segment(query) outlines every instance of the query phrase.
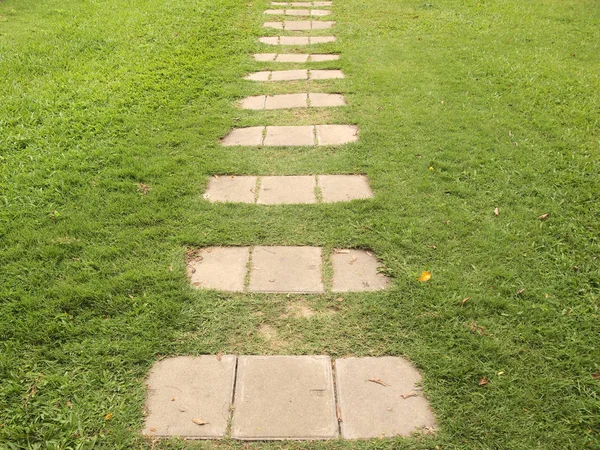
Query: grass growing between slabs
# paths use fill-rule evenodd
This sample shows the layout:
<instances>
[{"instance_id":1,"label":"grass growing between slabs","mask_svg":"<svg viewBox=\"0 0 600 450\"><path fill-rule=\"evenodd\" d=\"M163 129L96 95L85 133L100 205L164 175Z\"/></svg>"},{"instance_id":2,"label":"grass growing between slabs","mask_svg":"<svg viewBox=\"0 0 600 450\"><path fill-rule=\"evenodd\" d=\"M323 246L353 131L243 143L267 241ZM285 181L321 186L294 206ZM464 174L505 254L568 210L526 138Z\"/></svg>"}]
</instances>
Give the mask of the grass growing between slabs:
<instances>
[{"instance_id":1,"label":"grass growing between slabs","mask_svg":"<svg viewBox=\"0 0 600 450\"><path fill-rule=\"evenodd\" d=\"M356 442L250 444L255 448L572 449L600 448L600 284L599 37L600 8L596 1L458 1L338 0L333 8L339 42L315 47L311 52L342 52L342 59L309 67L344 69L346 80L313 81L311 92L342 92L350 103L346 108L292 111L242 111L231 106L245 96L285 92L277 83L261 84L240 79L249 72L297 66L253 61L250 53L277 51L257 43L258 36L277 34L260 28L267 1L199 0L158 1L6 0L0 3L0 391L0 448L243 448L241 443L148 442L141 438L145 375L157 357L180 354L328 354L334 357L396 355L408 357L423 371L425 391L438 417L437 434L411 439ZM318 245L326 248L372 248L394 278L392 289L382 293L312 296L232 295L192 290L185 279L186 249L213 245ZM366 173L375 192L375 200L341 204L267 207L208 204L201 195L210 174ZM358 123L361 141L341 148L221 148L217 140L235 126L321 123ZM415 280L424 269L434 276L425 284ZM305 83L293 82L288 92L304 92Z\"/></svg>"}]
</instances>

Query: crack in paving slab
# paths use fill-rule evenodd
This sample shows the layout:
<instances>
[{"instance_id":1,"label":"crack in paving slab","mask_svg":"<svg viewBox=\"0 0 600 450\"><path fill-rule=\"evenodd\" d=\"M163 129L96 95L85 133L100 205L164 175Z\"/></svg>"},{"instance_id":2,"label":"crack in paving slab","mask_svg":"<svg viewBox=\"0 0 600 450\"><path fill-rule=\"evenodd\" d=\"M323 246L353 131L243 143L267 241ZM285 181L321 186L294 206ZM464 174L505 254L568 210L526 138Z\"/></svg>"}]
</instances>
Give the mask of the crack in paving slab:
<instances>
[{"instance_id":1,"label":"crack in paving slab","mask_svg":"<svg viewBox=\"0 0 600 450\"><path fill-rule=\"evenodd\" d=\"M306 294L317 294L327 292L326 286L332 285L332 292L361 292L383 290L389 286L391 280L381 272L381 265L371 251L356 249L336 249L327 258L332 261L333 270L331 283L324 279L325 275L322 269L323 256L321 247L286 246L256 246L252 247L209 247L196 250L187 262L187 274L192 286L201 289L209 289L230 292L295 293ZM248 278L248 286L244 287Z\"/></svg>"},{"instance_id":2,"label":"crack in paving slab","mask_svg":"<svg viewBox=\"0 0 600 450\"><path fill-rule=\"evenodd\" d=\"M153 437L182 437L190 439L218 439L229 437L240 440L312 440L335 439L339 437L339 427L343 439L360 439L402 436L410 436L415 432L429 433L436 429L435 417L421 389L421 375L409 361L398 357L341 358L332 363L331 358L325 355L291 356L241 356L213 355L171 357L155 363L146 382L148 391L146 406L148 412L142 434ZM231 418L231 435L227 434L227 425Z\"/></svg>"}]
</instances>

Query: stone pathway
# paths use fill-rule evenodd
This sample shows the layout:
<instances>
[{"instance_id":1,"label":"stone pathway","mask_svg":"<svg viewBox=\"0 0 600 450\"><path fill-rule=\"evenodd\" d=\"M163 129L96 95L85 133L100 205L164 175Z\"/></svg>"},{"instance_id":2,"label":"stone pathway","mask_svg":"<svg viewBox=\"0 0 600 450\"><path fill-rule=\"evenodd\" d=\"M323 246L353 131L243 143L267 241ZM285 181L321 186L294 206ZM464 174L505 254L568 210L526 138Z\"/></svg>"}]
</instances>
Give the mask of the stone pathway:
<instances>
[{"instance_id":1,"label":"stone pathway","mask_svg":"<svg viewBox=\"0 0 600 450\"><path fill-rule=\"evenodd\" d=\"M261 61L288 62L299 63L328 61L339 60L340 56L333 54L287 54L265 53L261 53L257 54L254 54L254 60Z\"/></svg>"},{"instance_id":2,"label":"stone pathway","mask_svg":"<svg viewBox=\"0 0 600 450\"><path fill-rule=\"evenodd\" d=\"M435 426L435 418L420 390L421 375L409 362L397 357L341 358L332 363L329 356L205 356L169 358L156 363L148 378L147 416L144 434L153 437L180 437L194 439L285 440L361 439L411 435L415 432L430 432ZM372 252L358 249L336 249L324 251L321 247L301 246L202 247L187 254L187 275L194 288L243 293L312 294L377 291L387 289L391 280L381 272L381 265ZM208 183L203 199L213 203L243 203L260 206L319 204L374 198L366 176L317 174L288 176L256 176L214 175ZM304 126L268 125L234 129L221 140L222 146L325 146L344 145L358 140L358 126L348 124L327 124ZM246 110L262 110L346 106L343 94L305 92L274 95L258 95L242 99L238 106ZM254 82L336 79L345 78L341 70L302 69L254 72L244 78ZM303 16L330 16L330 10L287 8L332 6L332 1L317 2L271 2L282 8L264 11L268 15ZM339 60L338 54L259 53L254 55L255 61L299 63ZM335 36L280 36L259 38L259 42L270 45L307 45L335 42ZM287 31L308 31L336 27L333 21L291 21L265 22L264 27Z\"/></svg>"},{"instance_id":3,"label":"stone pathway","mask_svg":"<svg viewBox=\"0 0 600 450\"><path fill-rule=\"evenodd\" d=\"M419 387L421 375L407 360L395 357L369 358L345 358L332 361L329 356L221 356L177 357L156 362L147 381L148 388L147 415L144 434L150 436L210 439L227 437L227 423L231 420L230 438L242 440L317 440L338 438L340 434L345 439L409 436L414 432L431 432L435 426L435 419Z\"/></svg>"},{"instance_id":4,"label":"stone pathway","mask_svg":"<svg viewBox=\"0 0 600 450\"><path fill-rule=\"evenodd\" d=\"M284 94L269 96L264 95L247 97L241 101L240 108L254 110L264 110L297 108L316 107L332 107L345 106L346 102L343 95L339 94L313 93L300 93L298 94Z\"/></svg>"},{"instance_id":5,"label":"stone pathway","mask_svg":"<svg viewBox=\"0 0 600 450\"><path fill-rule=\"evenodd\" d=\"M296 70L266 71L254 72L243 78L253 81L283 81L306 80L342 79L345 76L341 70L326 70L304 69L300 69Z\"/></svg>"},{"instance_id":6,"label":"stone pathway","mask_svg":"<svg viewBox=\"0 0 600 450\"><path fill-rule=\"evenodd\" d=\"M314 294L330 292L363 292L383 290L389 286L389 279L379 271L380 265L373 253L365 250L349 249L337 249L324 257L321 247L267 246L254 247L210 247L197 250L190 257L187 264L190 281L193 287L233 292L297 293ZM323 263L333 268L332 274L322 272Z\"/></svg>"},{"instance_id":7,"label":"stone pathway","mask_svg":"<svg viewBox=\"0 0 600 450\"><path fill-rule=\"evenodd\" d=\"M203 197L208 201L218 203L222 202L258 204L264 205L283 204L309 204L343 202L360 199L369 199L374 197L367 179L364 175L274 176L212 176Z\"/></svg>"},{"instance_id":8,"label":"stone pathway","mask_svg":"<svg viewBox=\"0 0 600 450\"><path fill-rule=\"evenodd\" d=\"M235 129L222 139L221 144L224 146L312 146L341 145L357 141L358 139L358 128L353 125L311 125L309 126L267 126L251 127Z\"/></svg>"}]
</instances>

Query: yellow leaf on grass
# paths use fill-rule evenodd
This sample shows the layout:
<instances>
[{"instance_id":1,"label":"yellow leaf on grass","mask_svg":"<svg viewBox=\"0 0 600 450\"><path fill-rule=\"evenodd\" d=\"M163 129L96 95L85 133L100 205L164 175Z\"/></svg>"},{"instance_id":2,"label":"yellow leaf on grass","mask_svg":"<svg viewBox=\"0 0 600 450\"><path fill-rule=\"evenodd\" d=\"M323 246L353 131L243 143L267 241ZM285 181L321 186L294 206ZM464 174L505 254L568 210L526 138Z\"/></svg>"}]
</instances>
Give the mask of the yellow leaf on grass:
<instances>
[{"instance_id":1,"label":"yellow leaf on grass","mask_svg":"<svg viewBox=\"0 0 600 450\"><path fill-rule=\"evenodd\" d=\"M110 419L114 416L113 415L112 413L108 413L107 415L106 413L105 420L107 421L112 420Z\"/></svg>"},{"instance_id":2,"label":"yellow leaf on grass","mask_svg":"<svg viewBox=\"0 0 600 450\"><path fill-rule=\"evenodd\" d=\"M431 272L427 271L423 271L421 275L418 279L418 281L425 282L432 278Z\"/></svg>"}]
</instances>

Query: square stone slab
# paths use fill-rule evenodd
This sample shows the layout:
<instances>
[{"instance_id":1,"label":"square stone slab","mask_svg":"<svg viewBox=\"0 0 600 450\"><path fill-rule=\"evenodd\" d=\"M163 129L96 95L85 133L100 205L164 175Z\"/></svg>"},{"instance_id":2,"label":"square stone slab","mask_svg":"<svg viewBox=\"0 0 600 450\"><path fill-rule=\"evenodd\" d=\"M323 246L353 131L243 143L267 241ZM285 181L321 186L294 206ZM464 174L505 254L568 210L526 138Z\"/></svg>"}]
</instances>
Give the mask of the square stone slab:
<instances>
[{"instance_id":1,"label":"square stone slab","mask_svg":"<svg viewBox=\"0 0 600 450\"><path fill-rule=\"evenodd\" d=\"M269 71L262 71L258 72L252 73L244 77L244 79L254 81L269 81L269 80L271 76L271 72Z\"/></svg>"},{"instance_id":2,"label":"square stone slab","mask_svg":"<svg viewBox=\"0 0 600 450\"><path fill-rule=\"evenodd\" d=\"M308 45L312 42L310 37L296 36L280 36L279 39L279 45Z\"/></svg>"},{"instance_id":3,"label":"square stone slab","mask_svg":"<svg viewBox=\"0 0 600 450\"><path fill-rule=\"evenodd\" d=\"M270 45L279 45L279 37L260 37L259 40L259 42Z\"/></svg>"},{"instance_id":4,"label":"square stone slab","mask_svg":"<svg viewBox=\"0 0 600 450\"><path fill-rule=\"evenodd\" d=\"M311 24L311 29L316 30L328 29L333 27L337 23L334 21L312 21Z\"/></svg>"},{"instance_id":5,"label":"square stone slab","mask_svg":"<svg viewBox=\"0 0 600 450\"><path fill-rule=\"evenodd\" d=\"M305 93L300 93L298 94L285 94L270 96L266 97L265 109L279 109L296 108L307 107L307 103L308 95Z\"/></svg>"},{"instance_id":6,"label":"square stone slab","mask_svg":"<svg viewBox=\"0 0 600 450\"><path fill-rule=\"evenodd\" d=\"M349 292L372 291L383 290L388 286L389 282L388 278L376 270L382 265L377 260L374 255L367 251L351 249L353 250L336 250L332 256L333 272L333 277L332 292Z\"/></svg>"},{"instance_id":7,"label":"square stone slab","mask_svg":"<svg viewBox=\"0 0 600 450\"><path fill-rule=\"evenodd\" d=\"M266 96L262 95L260 96L254 96L248 97L244 99L240 102L240 107L243 109L257 110L261 110L265 108Z\"/></svg>"},{"instance_id":8,"label":"square stone slab","mask_svg":"<svg viewBox=\"0 0 600 450\"><path fill-rule=\"evenodd\" d=\"M224 146L261 146L263 139L264 125L259 127L251 127L234 129L221 140L221 144Z\"/></svg>"},{"instance_id":9,"label":"square stone slab","mask_svg":"<svg viewBox=\"0 0 600 450\"><path fill-rule=\"evenodd\" d=\"M260 53L258 54L254 54L254 59L257 61L265 62L266 61L274 61L278 54L274 53Z\"/></svg>"},{"instance_id":10,"label":"square stone slab","mask_svg":"<svg viewBox=\"0 0 600 450\"><path fill-rule=\"evenodd\" d=\"M233 176L223 175L225 176L213 177L209 180L207 188L203 197L211 202L224 202L247 203L255 203L255 190L257 177L253 176Z\"/></svg>"},{"instance_id":11,"label":"square stone slab","mask_svg":"<svg viewBox=\"0 0 600 450\"><path fill-rule=\"evenodd\" d=\"M250 278L249 291L258 292L268 292L321 293L325 291L322 279L321 260L321 247L280 247L276 246L268 247L256 246L253 251Z\"/></svg>"},{"instance_id":12,"label":"square stone slab","mask_svg":"<svg viewBox=\"0 0 600 450\"><path fill-rule=\"evenodd\" d=\"M339 94L313 93L309 93L308 97L311 107L330 107L345 106L346 104L345 100L343 95Z\"/></svg>"},{"instance_id":13,"label":"square stone slab","mask_svg":"<svg viewBox=\"0 0 600 450\"><path fill-rule=\"evenodd\" d=\"M279 54L275 59L276 62L287 62L300 63L307 62L310 55L306 54Z\"/></svg>"},{"instance_id":14,"label":"square stone slab","mask_svg":"<svg viewBox=\"0 0 600 450\"><path fill-rule=\"evenodd\" d=\"M315 190L316 184L314 176L269 176L261 178L261 182L258 200L258 204L303 204L316 203L316 199Z\"/></svg>"},{"instance_id":15,"label":"square stone slab","mask_svg":"<svg viewBox=\"0 0 600 450\"><path fill-rule=\"evenodd\" d=\"M209 247L201 250L196 258L189 262L188 267L188 275L193 286L200 288L227 291L240 292L244 290L245 280L249 258L249 247Z\"/></svg>"},{"instance_id":16,"label":"square stone slab","mask_svg":"<svg viewBox=\"0 0 600 450\"><path fill-rule=\"evenodd\" d=\"M150 436L171 437L176 436L195 439L208 439L223 438L226 432L233 392L236 363L236 356L222 355L219 360L214 356L186 357L169 358L155 363L147 380L148 392L146 404L149 414L146 418L143 434ZM206 425L198 425L192 420L203 420Z\"/></svg>"},{"instance_id":17,"label":"square stone slab","mask_svg":"<svg viewBox=\"0 0 600 450\"><path fill-rule=\"evenodd\" d=\"M337 390L337 397L342 419L340 423L343 439L361 439L399 436L409 436L414 432L424 428L431 429L435 427L435 419L427 401L421 394L418 384L422 380L419 372L407 361L401 358L393 357L369 358L358 358L336 359L335 370ZM383 385L368 379L380 381Z\"/></svg>"},{"instance_id":18,"label":"square stone slab","mask_svg":"<svg viewBox=\"0 0 600 450\"><path fill-rule=\"evenodd\" d=\"M310 57L310 61L313 62L331 61L340 59L340 55L328 54L312 54Z\"/></svg>"},{"instance_id":19,"label":"square stone slab","mask_svg":"<svg viewBox=\"0 0 600 450\"><path fill-rule=\"evenodd\" d=\"M271 28L281 30L285 29L284 28L284 23L282 22L265 22L264 24L263 22L263 27L267 28Z\"/></svg>"},{"instance_id":20,"label":"square stone slab","mask_svg":"<svg viewBox=\"0 0 600 450\"><path fill-rule=\"evenodd\" d=\"M237 378L232 426L232 437L243 440L334 439L338 437L338 428L330 358L326 356L240 356L238 360Z\"/></svg>"},{"instance_id":21,"label":"square stone slab","mask_svg":"<svg viewBox=\"0 0 600 450\"><path fill-rule=\"evenodd\" d=\"M271 76L270 81L285 81L300 80L304 80L308 79L308 71L305 69L298 70L287 70L275 71L271 72Z\"/></svg>"},{"instance_id":22,"label":"square stone slab","mask_svg":"<svg viewBox=\"0 0 600 450\"><path fill-rule=\"evenodd\" d=\"M310 38L310 44L315 44L326 43L335 42L337 38L334 36L315 36Z\"/></svg>"},{"instance_id":23,"label":"square stone slab","mask_svg":"<svg viewBox=\"0 0 600 450\"><path fill-rule=\"evenodd\" d=\"M293 16L310 16L310 10L301 9L298 9L294 10L286 10L285 13L286 15Z\"/></svg>"},{"instance_id":24,"label":"square stone slab","mask_svg":"<svg viewBox=\"0 0 600 450\"><path fill-rule=\"evenodd\" d=\"M358 139L358 127L353 125L316 125L317 140L319 145L340 145L357 141Z\"/></svg>"},{"instance_id":25,"label":"square stone slab","mask_svg":"<svg viewBox=\"0 0 600 450\"><path fill-rule=\"evenodd\" d=\"M267 126L267 133L264 142L265 146L315 146L314 130L314 126Z\"/></svg>"},{"instance_id":26,"label":"square stone slab","mask_svg":"<svg viewBox=\"0 0 600 450\"><path fill-rule=\"evenodd\" d=\"M309 78L312 80L325 79L340 79L345 77L341 70L310 70Z\"/></svg>"},{"instance_id":27,"label":"square stone slab","mask_svg":"<svg viewBox=\"0 0 600 450\"><path fill-rule=\"evenodd\" d=\"M321 189L322 197L324 203L352 201L350 200L361 199L373 198L373 193L365 176L359 175L320 175L318 178L318 183Z\"/></svg>"}]
</instances>

